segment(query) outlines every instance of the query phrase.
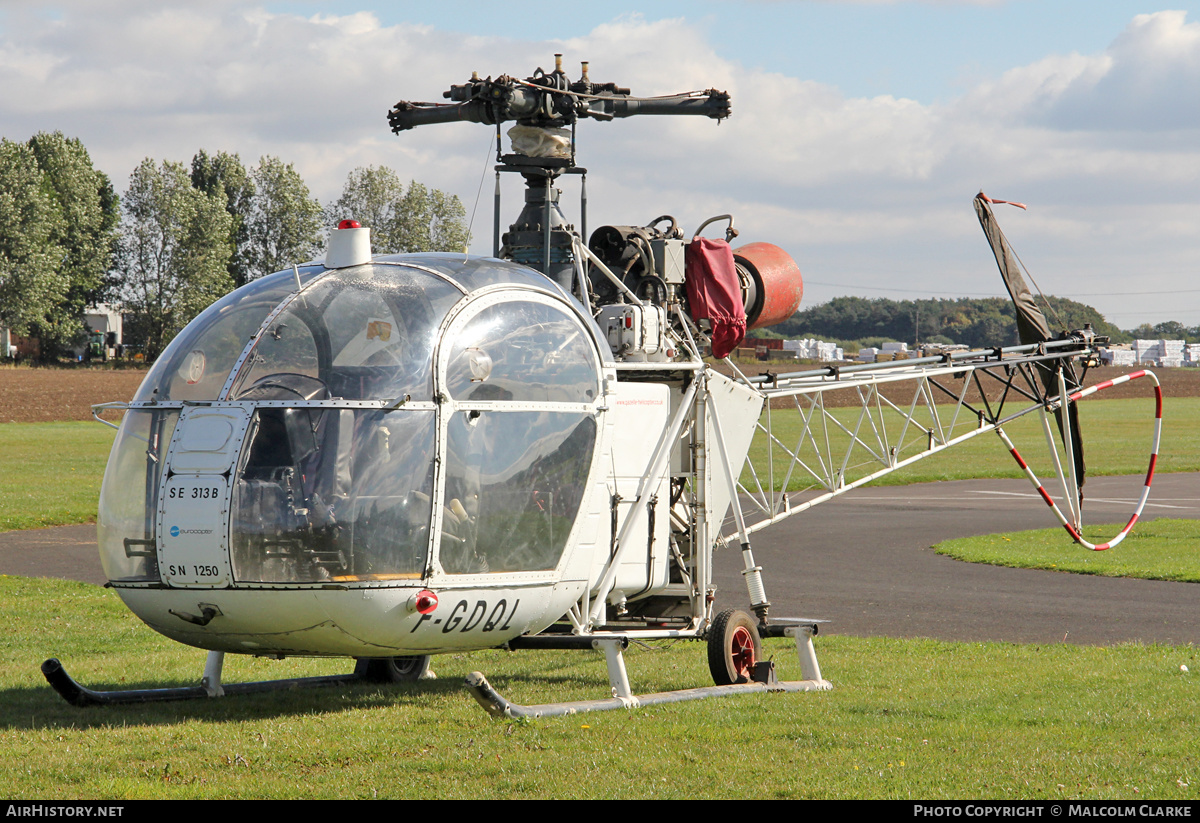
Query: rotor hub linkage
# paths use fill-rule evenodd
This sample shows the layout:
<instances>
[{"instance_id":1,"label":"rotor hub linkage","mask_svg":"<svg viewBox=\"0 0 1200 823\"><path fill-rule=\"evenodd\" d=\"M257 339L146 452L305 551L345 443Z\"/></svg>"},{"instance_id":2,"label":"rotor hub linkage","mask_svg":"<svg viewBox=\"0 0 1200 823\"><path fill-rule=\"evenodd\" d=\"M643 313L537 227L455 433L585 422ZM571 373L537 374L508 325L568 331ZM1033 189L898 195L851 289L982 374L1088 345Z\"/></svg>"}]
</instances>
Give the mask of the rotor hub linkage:
<instances>
[{"instance_id":1,"label":"rotor hub linkage","mask_svg":"<svg viewBox=\"0 0 1200 823\"><path fill-rule=\"evenodd\" d=\"M524 80L505 75L480 79L476 72L466 83L452 86L442 94L452 103L399 102L388 113L389 126L395 134L421 125L463 121L494 125L510 121L538 127L559 127L569 125L581 118L608 120L639 115L700 115L719 120L729 117L731 110L729 94L715 89L651 98L632 97L629 90L612 83L592 83L588 77L587 62L583 62L580 80L571 82L561 68L561 54L556 54L556 69L548 74L540 68Z\"/></svg>"}]
</instances>

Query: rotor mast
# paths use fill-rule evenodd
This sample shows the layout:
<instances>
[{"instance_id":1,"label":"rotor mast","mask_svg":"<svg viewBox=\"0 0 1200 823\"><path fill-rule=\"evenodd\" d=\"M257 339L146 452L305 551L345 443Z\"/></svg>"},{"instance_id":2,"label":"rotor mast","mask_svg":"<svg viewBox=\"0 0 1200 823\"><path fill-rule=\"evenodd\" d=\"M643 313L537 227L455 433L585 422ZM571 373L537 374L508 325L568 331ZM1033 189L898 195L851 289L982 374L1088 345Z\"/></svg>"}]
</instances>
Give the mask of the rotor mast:
<instances>
[{"instance_id":1,"label":"rotor mast","mask_svg":"<svg viewBox=\"0 0 1200 823\"><path fill-rule=\"evenodd\" d=\"M580 79L572 82L562 69L562 54L555 54L555 70L547 74L540 67L524 81L507 75L482 79L474 72L470 80L442 93L451 103L399 102L387 113L391 130L396 134L418 126L465 121L497 126L497 204L495 250L497 256L530 266L572 291L575 265L572 243L573 230L558 205L560 190L553 185L560 173L586 175L586 170L575 163L575 126L579 119L610 120L642 115L682 115L703 116L720 121L731 115L729 94L715 89L649 98L632 97L630 90L611 83L593 83L588 74L588 62L582 62ZM526 185L524 209L502 237L499 232L499 173L521 173ZM508 121L516 124L508 133L513 139L513 153L501 152L500 125Z\"/></svg>"}]
</instances>

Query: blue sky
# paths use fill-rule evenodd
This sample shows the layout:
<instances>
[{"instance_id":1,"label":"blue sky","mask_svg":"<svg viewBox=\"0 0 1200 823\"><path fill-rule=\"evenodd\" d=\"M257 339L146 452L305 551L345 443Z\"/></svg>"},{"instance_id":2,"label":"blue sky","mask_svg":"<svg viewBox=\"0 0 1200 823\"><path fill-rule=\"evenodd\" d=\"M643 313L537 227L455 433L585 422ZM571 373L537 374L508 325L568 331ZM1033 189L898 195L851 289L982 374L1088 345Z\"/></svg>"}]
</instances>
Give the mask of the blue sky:
<instances>
[{"instance_id":1,"label":"blue sky","mask_svg":"<svg viewBox=\"0 0 1200 823\"><path fill-rule=\"evenodd\" d=\"M589 167L590 223L641 223L668 212L690 227L710 215L733 210L745 241L766 240L788 248L806 273L806 305L842 295L905 297L1001 294L999 280L969 204L975 191L1029 203L1030 210L999 213L1011 240L1046 291L1086 300L1123 328L1167 320L1200 323L1200 223L1195 218L1200 176L1200 3L1053 0L993 2L657 2L521 7L490 3L289 2L144 0L64 0L0 5L0 127L10 140L55 128L81 138L120 190L143 156L187 162L198 149L237 151L248 164L269 153L294 163L322 202L335 198L347 171L374 163L460 196L471 211L486 164L491 130L471 124L439 125L393 137L384 124L384 112L399 99L433 99L471 73L527 75L562 51L569 74L589 59L593 79L617 82L645 95L717 86L733 95L734 118L723 124L650 118L580 126L581 161ZM490 198L484 197L475 226L477 252L490 250ZM563 199L569 212L578 193L566 185Z\"/></svg>"},{"instance_id":2,"label":"blue sky","mask_svg":"<svg viewBox=\"0 0 1200 823\"><path fill-rule=\"evenodd\" d=\"M548 8L519 14L509 4L453 1L433 3L375 3L367 5L385 25L420 24L476 36L495 36L526 41L547 41L581 35L620 16L636 13L650 19L681 19L702 27L724 56L757 68L835 85L848 97L868 97L886 94L932 103L962 94L972 82L1055 53L1101 52L1135 15L1164 8L1195 11L1199 4L1172 2L1162 6L1127 0L1011 0L1007 2L719 2L704 0L629 4L568 3L561 14L546 13ZM344 4L302 1L267 3L265 8L307 16L347 9Z\"/></svg>"}]
</instances>

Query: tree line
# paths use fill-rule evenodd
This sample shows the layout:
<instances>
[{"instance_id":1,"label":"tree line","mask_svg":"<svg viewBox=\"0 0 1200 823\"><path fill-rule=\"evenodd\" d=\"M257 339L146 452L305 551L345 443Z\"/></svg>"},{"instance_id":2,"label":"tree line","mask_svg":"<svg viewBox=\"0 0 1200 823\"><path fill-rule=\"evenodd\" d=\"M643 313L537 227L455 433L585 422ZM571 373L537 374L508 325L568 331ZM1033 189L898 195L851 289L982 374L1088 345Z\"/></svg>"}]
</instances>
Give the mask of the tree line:
<instances>
[{"instance_id":1,"label":"tree line","mask_svg":"<svg viewBox=\"0 0 1200 823\"><path fill-rule=\"evenodd\" d=\"M82 141L56 133L41 133L23 142L0 139L0 324L20 335L40 338L42 359L53 360L65 353L87 333L82 320L87 307L106 302L117 305L126 317L125 343L142 347L148 359L155 357L183 326L219 297L258 277L322 255L327 227L349 217L372 229L372 246L376 253L463 251L469 242L465 211L458 198L411 180L406 186L394 170L382 166L358 167L348 175L339 198L322 206L292 164L267 155L249 169L236 153L198 151L190 164L147 158L131 173L127 190L118 196L108 176L95 168Z\"/></svg>"},{"instance_id":2,"label":"tree line","mask_svg":"<svg viewBox=\"0 0 1200 823\"><path fill-rule=\"evenodd\" d=\"M788 338L817 338L844 340L882 339L917 343L962 344L972 348L1014 344L1018 343L1014 306L1007 298L976 298L905 300L899 301L881 298L838 297L829 302L798 312L787 321L772 327L771 331ZM1050 296L1038 299L1052 332L1078 330L1090 322L1097 334L1110 336L1114 342L1127 342L1132 336L1110 323L1093 307L1064 298Z\"/></svg>"}]
</instances>

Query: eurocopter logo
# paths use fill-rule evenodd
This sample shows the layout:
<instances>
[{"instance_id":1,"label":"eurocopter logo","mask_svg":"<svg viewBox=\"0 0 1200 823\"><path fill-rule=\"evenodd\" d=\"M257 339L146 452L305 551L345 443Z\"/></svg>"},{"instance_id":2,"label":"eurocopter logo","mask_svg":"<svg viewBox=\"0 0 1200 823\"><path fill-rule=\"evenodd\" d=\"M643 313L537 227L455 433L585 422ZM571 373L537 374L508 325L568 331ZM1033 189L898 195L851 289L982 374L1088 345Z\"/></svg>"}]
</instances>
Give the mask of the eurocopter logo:
<instances>
[{"instance_id":1,"label":"eurocopter logo","mask_svg":"<svg viewBox=\"0 0 1200 823\"><path fill-rule=\"evenodd\" d=\"M177 526L172 526L170 529L170 533L172 537L177 537L183 534L189 534L204 535L213 533L212 529L181 529Z\"/></svg>"}]
</instances>

